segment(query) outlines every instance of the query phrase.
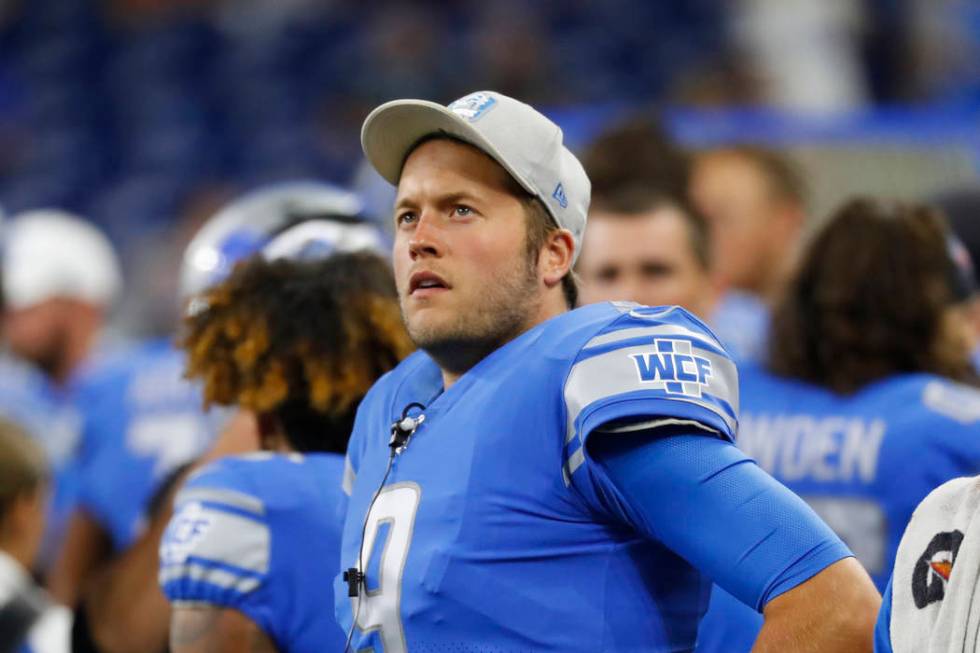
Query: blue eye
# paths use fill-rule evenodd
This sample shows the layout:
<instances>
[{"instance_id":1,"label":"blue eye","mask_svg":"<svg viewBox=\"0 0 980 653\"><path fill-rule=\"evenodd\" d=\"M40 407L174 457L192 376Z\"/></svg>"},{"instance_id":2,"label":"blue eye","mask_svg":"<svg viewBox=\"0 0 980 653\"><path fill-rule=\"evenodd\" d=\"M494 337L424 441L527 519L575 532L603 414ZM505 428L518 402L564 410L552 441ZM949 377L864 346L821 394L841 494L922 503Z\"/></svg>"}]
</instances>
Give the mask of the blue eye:
<instances>
[{"instance_id":1,"label":"blue eye","mask_svg":"<svg viewBox=\"0 0 980 653\"><path fill-rule=\"evenodd\" d=\"M403 225L413 221L416 219L416 214L412 212L407 211L397 215L396 218L396 225Z\"/></svg>"},{"instance_id":2,"label":"blue eye","mask_svg":"<svg viewBox=\"0 0 980 653\"><path fill-rule=\"evenodd\" d=\"M464 205L459 205L454 208L454 215L464 217L471 215L473 212L471 208Z\"/></svg>"}]
</instances>

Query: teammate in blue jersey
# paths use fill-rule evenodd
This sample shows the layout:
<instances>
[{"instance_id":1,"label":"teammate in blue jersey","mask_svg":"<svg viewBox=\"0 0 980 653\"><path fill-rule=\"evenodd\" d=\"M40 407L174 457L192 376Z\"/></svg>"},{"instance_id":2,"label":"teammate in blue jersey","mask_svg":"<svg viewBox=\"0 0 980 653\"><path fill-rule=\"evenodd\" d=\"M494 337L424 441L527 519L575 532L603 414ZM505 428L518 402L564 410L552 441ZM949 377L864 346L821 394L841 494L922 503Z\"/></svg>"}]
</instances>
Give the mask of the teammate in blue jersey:
<instances>
[{"instance_id":1,"label":"teammate in blue jersey","mask_svg":"<svg viewBox=\"0 0 980 653\"><path fill-rule=\"evenodd\" d=\"M413 349L400 319L390 267L384 259L373 253L339 253L317 262L251 260L203 296L202 309L188 319L183 345L189 356L188 373L204 382L206 401L247 409L256 416L264 453L221 459L194 473L177 495L174 515L160 546L160 583L173 608L170 649L177 653L206 650L326 653L343 649L344 634L330 615L333 579L340 565L340 535L347 501L341 489L345 452L357 404L377 377L391 368Z\"/></svg>"},{"instance_id":2,"label":"teammate in blue jersey","mask_svg":"<svg viewBox=\"0 0 980 653\"><path fill-rule=\"evenodd\" d=\"M768 477L731 444L738 420L736 368L707 327L681 309L599 304L568 312L578 292L569 273L579 247L589 201L589 181L575 157L562 144L562 130L530 106L494 92L478 92L448 106L413 99L387 103L370 114L361 133L366 155L381 175L398 186L393 259L403 318L420 351L374 385L360 407L348 451L350 504L344 529L342 567L335 583L338 620L349 633L349 651L680 651L693 649L698 620L706 605L709 576L767 614L763 650L868 651L879 596L843 544L800 500Z\"/></svg>"},{"instance_id":3,"label":"teammate in blue jersey","mask_svg":"<svg viewBox=\"0 0 980 653\"><path fill-rule=\"evenodd\" d=\"M39 443L44 450L52 478L52 495L49 499L46 522L47 526L36 564L36 570L43 573L48 569L64 536L64 532L72 506L77 483L74 463L80 434L80 416L75 407L51 381L31 366L10 356L0 354L0 415L23 426L28 435Z\"/></svg>"},{"instance_id":4,"label":"teammate in blue jersey","mask_svg":"<svg viewBox=\"0 0 980 653\"><path fill-rule=\"evenodd\" d=\"M950 478L980 473L980 398L954 290L971 284L956 283L958 269L947 254L945 230L940 218L924 207L857 199L840 208L806 252L801 267L775 313L771 353L766 368L742 368L742 413L737 444L763 468L805 499L853 550L881 591L885 589L900 539L916 505L934 488ZM747 652L762 620L722 591L716 591L702 627L699 651Z\"/></svg>"},{"instance_id":5,"label":"teammate in blue jersey","mask_svg":"<svg viewBox=\"0 0 980 653\"><path fill-rule=\"evenodd\" d=\"M99 360L107 348L103 333L109 311L122 287L118 260L107 237L83 218L60 210L48 209L20 212L4 225L2 266L3 304L2 336L12 355L30 364L32 371L5 365L0 390L6 413L19 420L44 444L53 473L53 487L39 571L48 576L65 536L76 496L78 460L82 440L81 425L85 406L74 402L74 387L83 382L92 364Z\"/></svg>"},{"instance_id":6,"label":"teammate in blue jersey","mask_svg":"<svg viewBox=\"0 0 980 653\"><path fill-rule=\"evenodd\" d=\"M166 602L155 581L156 551L160 536L146 525L152 521L159 496L166 493L177 472L207 451L229 416L221 411L203 412L199 387L184 378L184 355L167 340L159 340L140 345L97 366L75 393L85 407L85 448L81 469L78 507L59 563L58 587L69 586L73 605L78 594L87 588L77 629L100 650L113 653L159 650L166 644ZM311 182L290 182L248 193L222 209L204 225L188 247L181 276L181 302L193 308L198 294L228 274L235 262L262 249L279 232L296 223L335 216L345 220L357 219L360 207L357 197L328 185Z\"/></svg>"}]
</instances>

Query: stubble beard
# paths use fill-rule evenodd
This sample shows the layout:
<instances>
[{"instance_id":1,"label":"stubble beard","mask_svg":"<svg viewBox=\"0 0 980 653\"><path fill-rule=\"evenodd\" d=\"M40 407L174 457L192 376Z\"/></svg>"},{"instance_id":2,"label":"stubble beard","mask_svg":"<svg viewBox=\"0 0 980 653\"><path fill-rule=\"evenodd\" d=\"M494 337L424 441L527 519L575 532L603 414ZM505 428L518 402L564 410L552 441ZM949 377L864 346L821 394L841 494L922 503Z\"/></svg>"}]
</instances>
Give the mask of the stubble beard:
<instances>
[{"instance_id":1,"label":"stubble beard","mask_svg":"<svg viewBox=\"0 0 980 653\"><path fill-rule=\"evenodd\" d=\"M541 302L538 292L537 262L525 258L506 275L490 280L480 295L480 301L474 305L460 308L447 322L433 325L412 324L405 317L404 301L402 305L402 317L410 337L417 347L427 352L443 370L457 375L463 374L491 353L533 326L533 316L538 313Z\"/></svg>"}]
</instances>

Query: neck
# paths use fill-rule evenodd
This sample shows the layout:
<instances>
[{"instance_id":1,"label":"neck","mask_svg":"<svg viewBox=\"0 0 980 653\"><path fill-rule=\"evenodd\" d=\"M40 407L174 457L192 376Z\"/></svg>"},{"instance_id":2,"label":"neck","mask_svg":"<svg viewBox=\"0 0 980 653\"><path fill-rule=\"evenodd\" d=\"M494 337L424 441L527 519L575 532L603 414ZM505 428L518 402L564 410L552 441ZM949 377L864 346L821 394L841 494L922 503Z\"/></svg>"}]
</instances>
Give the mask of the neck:
<instances>
[{"instance_id":1,"label":"neck","mask_svg":"<svg viewBox=\"0 0 980 653\"><path fill-rule=\"evenodd\" d=\"M536 326L569 310L561 292L548 294L532 313L529 320L520 328L510 335L497 342L490 344L484 343L483 348L469 347L469 356L459 356L460 349L456 347L456 355L451 357L447 356L442 352L431 350L426 350L440 367L444 390L448 390L464 374L479 362L498 349Z\"/></svg>"}]
</instances>

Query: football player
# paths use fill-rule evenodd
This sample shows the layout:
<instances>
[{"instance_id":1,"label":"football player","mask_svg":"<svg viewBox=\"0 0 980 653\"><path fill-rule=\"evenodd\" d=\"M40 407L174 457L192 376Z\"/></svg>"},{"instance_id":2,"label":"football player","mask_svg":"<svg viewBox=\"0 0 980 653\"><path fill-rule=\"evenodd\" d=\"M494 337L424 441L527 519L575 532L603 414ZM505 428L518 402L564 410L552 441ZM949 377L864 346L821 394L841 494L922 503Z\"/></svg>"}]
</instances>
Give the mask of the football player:
<instances>
[{"instance_id":1,"label":"football player","mask_svg":"<svg viewBox=\"0 0 980 653\"><path fill-rule=\"evenodd\" d=\"M924 206L857 198L838 210L804 253L800 269L774 313L772 349L765 368L744 366L741 377L742 407L738 446L778 480L803 497L854 552L880 590L885 587L902 533L916 505L935 487L948 479L980 473L980 394L971 361L956 292L972 292L972 283L957 282L962 271L948 252L948 233L940 217ZM702 625L699 651L747 652L762 620L719 590Z\"/></svg>"},{"instance_id":2,"label":"football player","mask_svg":"<svg viewBox=\"0 0 980 653\"><path fill-rule=\"evenodd\" d=\"M710 319L717 297L710 273L707 227L705 221L687 202L637 188L606 194L591 208L583 241L584 247L575 269L581 281L582 302L586 304L614 300L626 300L648 305L679 305L705 321Z\"/></svg>"},{"instance_id":3,"label":"football player","mask_svg":"<svg viewBox=\"0 0 980 653\"><path fill-rule=\"evenodd\" d=\"M184 378L184 355L167 337L142 343L102 364L77 393L85 409L84 441L86 445L80 476L78 504L52 582L52 591L69 606L80 605L75 624L76 640L105 653L145 652L161 648L166 642L166 621L158 615L167 605L155 582L157 541L139 546L141 535L146 533L156 501L182 469L209 449L229 419L225 411L203 411L200 387ZM236 261L261 250L275 234L292 225L309 219L339 216L343 219L358 219L361 204L354 195L328 185L311 182L289 182L253 191L224 207L201 228L186 250L180 281L181 302L192 307L198 294L227 275ZM226 427L237 429L237 420Z\"/></svg>"},{"instance_id":4,"label":"football player","mask_svg":"<svg viewBox=\"0 0 980 653\"><path fill-rule=\"evenodd\" d=\"M34 372L5 363L2 385L4 413L20 421L43 443L52 469L52 492L46 532L38 565L42 574L50 572L65 536L77 493L79 457L85 453L84 416L88 407L75 399L114 350L105 336L106 321L123 284L117 255L107 237L90 222L79 216L51 208L16 213L4 226L2 275L3 293L3 337L13 356L29 363Z\"/></svg>"},{"instance_id":5,"label":"football player","mask_svg":"<svg viewBox=\"0 0 980 653\"><path fill-rule=\"evenodd\" d=\"M869 651L879 597L866 574L839 539L799 499L764 473L732 444L737 422L737 369L709 329L681 308L602 303L574 310L577 290L569 273L578 252L589 203L589 180L555 124L530 106L492 91L473 93L446 106L422 100L397 100L373 110L364 124L361 140L368 158L383 177L396 184L394 266L403 318L419 351L374 385L359 409L348 453L350 502L341 549L343 570L335 582L338 620L350 635L349 649L383 651L690 651L712 578L767 615L758 650Z\"/></svg>"},{"instance_id":6,"label":"football player","mask_svg":"<svg viewBox=\"0 0 980 653\"><path fill-rule=\"evenodd\" d=\"M738 359L757 361L765 354L771 306L783 288L795 264L806 218L805 185L800 172L790 160L777 151L752 145L727 145L703 151L693 159L689 190L693 203L706 218L710 229L712 272L722 293L710 321L724 341L734 343Z\"/></svg>"},{"instance_id":7,"label":"football player","mask_svg":"<svg viewBox=\"0 0 980 653\"><path fill-rule=\"evenodd\" d=\"M357 404L377 377L391 368L413 349L401 323L389 264L374 253L338 253L318 262L252 259L204 295L201 309L187 319L183 345L188 354L188 374L203 381L206 401L240 408L254 414L266 453L224 458L194 473L177 495L175 511L160 548L160 583L173 607L170 630L171 650L177 653L200 651L327 652L342 649L345 635L325 608L333 600L331 584L339 566L339 544L347 498L340 489L346 448Z\"/></svg>"}]
</instances>

